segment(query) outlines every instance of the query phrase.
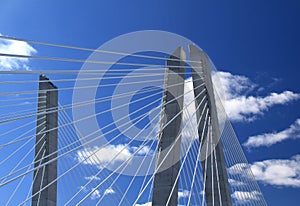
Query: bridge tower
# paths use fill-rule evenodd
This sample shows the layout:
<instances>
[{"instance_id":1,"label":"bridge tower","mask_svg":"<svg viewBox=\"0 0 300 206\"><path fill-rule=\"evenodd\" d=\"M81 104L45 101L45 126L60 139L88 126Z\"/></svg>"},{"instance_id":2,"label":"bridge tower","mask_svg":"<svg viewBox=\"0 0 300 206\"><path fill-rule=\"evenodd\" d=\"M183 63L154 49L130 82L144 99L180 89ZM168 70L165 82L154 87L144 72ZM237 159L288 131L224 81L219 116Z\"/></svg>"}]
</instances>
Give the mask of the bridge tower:
<instances>
[{"instance_id":1,"label":"bridge tower","mask_svg":"<svg viewBox=\"0 0 300 206\"><path fill-rule=\"evenodd\" d=\"M199 95L201 89L197 86L202 85L206 88L205 94L208 105L208 112L210 119L209 124L211 128L211 139L204 138L201 140L202 149L201 153L203 176L206 183L205 192L206 205L209 206L214 205L231 206L232 204L225 161L223 148L221 139L220 138L220 130L215 97L211 75L211 64L207 55L196 47L189 44L191 65L193 73L192 74L196 107L197 108L203 96ZM203 137L207 137L208 130L204 128L206 127L201 119L198 128L198 133L199 139L204 131ZM197 122L204 107L200 105L200 106L196 112ZM206 173L204 173L205 167L206 169Z\"/></svg>"},{"instance_id":2,"label":"bridge tower","mask_svg":"<svg viewBox=\"0 0 300 206\"><path fill-rule=\"evenodd\" d=\"M185 54L183 48L180 47L168 58L165 79L165 90L163 96L163 115L161 119L161 128L163 128L160 134L159 139L156 164L159 169L154 178L154 186L152 200L152 205L166 205L169 198L169 194L171 194L171 198L168 205L177 205L178 193L178 181L175 182L177 176L179 172L180 164L181 129L183 102L184 86L185 62L182 60L185 59ZM175 188L172 192L173 185L176 184Z\"/></svg>"},{"instance_id":3,"label":"bridge tower","mask_svg":"<svg viewBox=\"0 0 300 206\"><path fill-rule=\"evenodd\" d=\"M206 54L193 45L189 45L195 101L198 130L199 142L201 146L201 162L204 180L206 182L205 193L206 206L216 205L231 206L232 204L222 144L220 140L220 133L217 110L214 94L210 68L211 68L210 62ZM168 59L165 77L165 89L162 109L164 115L161 119L161 131L159 137L159 143L157 153L156 167L157 171L154 178L154 183L152 201L152 206L157 206L166 205L170 198L168 206L178 206L178 184L175 180L179 172L180 162L181 128L184 89L185 55L183 48L179 47ZM209 117L209 121L205 122L201 115L207 113ZM176 187L172 190L174 183Z\"/></svg>"},{"instance_id":4,"label":"bridge tower","mask_svg":"<svg viewBox=\"0 0 300 206\"><path fill-rule=\"evenodd\" d=\"M58 133L57 129L58 123L58 115L57 111L58 105L58 93L57 88L49 79L42 75L39 78L38 106L38 109L36 135L35 156L34 160L35 162L34 166L36 170L34 171L32 193L32 205L35 206L41 205L46 206L56 206L57 192L57 184L56 182L51 185L40 192L41 189L53 181L57 178L57 162L56 160L42 167L38 168L41 165L57 157L58 137Z\"/></svg>"}]
</instances>

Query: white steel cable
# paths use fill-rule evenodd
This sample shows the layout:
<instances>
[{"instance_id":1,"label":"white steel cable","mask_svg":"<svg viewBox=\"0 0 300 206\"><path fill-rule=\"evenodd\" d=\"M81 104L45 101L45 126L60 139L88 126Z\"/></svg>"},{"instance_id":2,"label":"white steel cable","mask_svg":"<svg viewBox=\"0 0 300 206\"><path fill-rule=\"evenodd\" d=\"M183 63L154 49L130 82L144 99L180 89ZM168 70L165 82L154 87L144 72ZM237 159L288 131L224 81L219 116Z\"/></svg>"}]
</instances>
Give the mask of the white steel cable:
<instances>
[{"instance_id":1,"label":"white steel cable","mask_svg":"<svg viewBox=\"0 0 300 206\"><path fill-rule=\"evenodd\" d=\"M219 202L219 206L222 206L222 199L221 194L220 183L219 176L218 165L216 155L216 146L217 145L213 144L213 151L214 155L215 159L214 157L216 172L217 184L218 188Z\"/></svg>"},{"instance_id":2,"label":"white steel cable","mask_svg":"<svg viewBox=\"0 0 300 206\"><path fill-rule=\"evenodd\" d=\"M170 151L169 149L165 156L162 160L160 164L158 165L157 166L153 174L150 179L145 186L136 199L134 203L134 205L138 203L137 202L143 193L154 177L154 175L160 168L164 162L166 158L169 154L178 140L180 136L181 135L178 135L175 140L171 146ZM177 115L182 113L182 109L181 111L177 113L174 117L178 116ZM195 101L195 98L194 101L193 101L187 105L186 106L186 107L190 105L191 103ZM185 124L184 128L182 128L183 130L186 126Z\"/></svg>"},{"instance_id":3,"label":"white steel cable","mask_svg":"<svg viewBox=\"0 0 300 206\"><path fill-rule=\"evenodd\" d=\"M214 167L213 160L213 153L211 153L210 156L210 160L211 176L210 174L211 178L211 180L212 186L211 184L212 192L211 190L212 194L212 204L213 206L215 205L214 192L215 192L214 189L214 169L213 165ZM210 143L210 150L211 152L213 148L212 146L213 142L212 137L212 127L213 126L209 127L210 131L209 139L208 140Z\"/></svg>"},{"instance_id":4,"label":"white steel cable","mask_svg":"<svg viewBox=\"0 0 300 206\"><path fill-rule=\"evenodd\" d=\"M119 151L118 152L110 161L103 166L103 168L106 168L110 163L111 162L115 160L122 151L124 151L125 148L138 137L138 135L142 133L143 131L144 130L140 130L138 134L134 135L136 136L132 138L131 139L126 145L127 146L125 146ZM91 180L84 185L81 190L78 191L66 204L66 205L72 201L75 197L76 196L85 188L86 188L88 184L90 184L93 180L95 178L91 178ZM160 115L158 114L157 113L156 117L153 118L151 122L150 122L145 126L142 128L145 129L148 125L152 124L150 123L156 120L154 119ZM98 171L94 177L99 175L102 170L104 169L102 169ZM98 187L94 188L94 190L98 189L96 188ZM93 191L89 194L91 194L95 191ZM151 129L154 130L154 129L155 128ZM147 140L146 142L148 142ZM121 175L121 172L120 173Z\"/></svg>"},{"instance_id":5,"label":"white steel cable","mask_svg":"<svg viewBox=\"0 0 300 206\"><path fill-rule=\"evenodd\" d=\"M179 178L180 174L185 163L186 159L193 144L193 141L191 141L189 147L188 145L188 150L187 148L186 153L184 157L180 167L177 175L175 179L175 181L168 198L167 201L166 205L169 205L169 203L171 199L172 193L173 195L174 190ZM199 104L197 109L196 110L193 114L192 117L196 114L198 109L200 106L200 104ZM190 123L192 123L191 118L189 115L189 119ZM184 107L183 110L185 109ZM188 124L187 122L186 124ZM200 121L199 122L200 124ZM195 134L196 136L196 133Z\"/></svg>"},{"instance_id":6,"label":"white steel cable","mask_svg":"<svg viewBox=\"0 0 300 206\"><path fill-rule=\"evenodd\" d=\"M174 118L180 114L181 114L182 111L179 112ZM97 152L97 150L90 155L94 155ZM181 95L173 100L177 100L177 98L180 98L182 95ZM48 186L51 185L54 181L48 184ZM186 93L189 93L190 91L185 93L186 94ZM161 106L158 106L157 108ZM28 200L25 200L25 201L28 201ZM169 103L172 101L168 102ZM127 129L129 129L128 127ZM82 161L84 161L83 159ZM152 112L153 110L151 111ZM44 188L45 189L46 187ZM184 95L184 94L183 95ZM172 120L171 120L172 121ZM178 139L178 138L177 138ZM105 145L104 145L105 146ZM101 148L100 148L101 149ZM76 166L76 165L75 165Z\"/></svg>"},{"instance_id":7,"label":"white steel cable","mask_svg":"<svg viewBox=\"0 0 300 206\"><path fill-rule=\"evenodd\" d=\"M28 191L26 198L28 198L31 192L32 192L33 184L35 181L37 177L37 175L39 171L39 168L34 175L32 184L31 185ZM43 158L45 154L45 150L44 149L42 156ZM38 165L40 165L42 162L43 161L39 161ZM42 149L42 148L43 147L39 148Z\"/></svg>"},{"instance_id":8,"label":"white steel cable","mask_svg":"<svg viewBox=\"0 0 300 206\"><path fill-rule=\"evenodd\" d=\"M102 136L112 132L113 131L115 131L113 130L109 132L108 132L97 138L84 143L83 146L91 143L92 142L93 142L102 137ZM168 102L168 104L174 101L175 101L182 96L191 92L192 91L189 91L184 94L179 96L175 99L172 100ZM51 154L47 155L45 158L49 157L49 156L54 154L55 153L57 153L62 150L66 148L62 148L57 151ZM76 149L72 149L72 150L65 153L60 156L63 156L71 152ZM107 125L101 129L107 128L113 124L112 122L111 124ZM135 113L144 108L145 106L133 112L134 113ZM82 139L85 139L91 135L93 135L95 132L92 133ZM160 106L158 106L154 108L151 112L156 109L160 108ZM51 131L55 129L57 129L58 128L55 128L47 130L47 132ZM119 121L125 118L126 118L126 116L122 118L116 121ZM76 141L72 143L72 145L76 143L77 142L79 141ZM81 119L79 120L86 119L86 117ZM22 168L19 170L26 168L26 167ZM75 120L73 123L76 122ZM128 113L127 117L128 116L129 115ZM27 165L30 166L32 165ZM0 180L2 179L1 177ZM1 183L0 186L1 188ZM94 116L93 114L92 116ZM79 121L78 119L77 121ZM95 131L97 132L99 131ZM32 164L34 164L33 162Z\"/></svg>"},{"instance_id":9,"label":"white steel cable","mask_svg":"<svg viewBox=\"0 0 300 206\"><path fill-rule=\"evenodd\" d=\"M7 202L6 201L6 206L9 205L10 202L14 196L17 191L24 180L25 176L23 176L21 180L20 180L18 184L10 196ZM41 147L37 153L37 157L39 155L43 148L45 144L45 142L44 142ZM42 156L44 156L45 152L45 151L44 149ZM20 163L22 161L21 159ZM29 171L29 168L28 169Z\"/></svg>"},{"instance_id":10,"label":"white steel cable","mask_svg":"<svg viewBox=\"0 0 300 206\"><path fill-rule=\"evenodd\" d=\"M5 158L5 159L0 162L0 165L7 161L9 159L18 152L33 139L29 139L29 140L25 142L22 146L18 147L19 148L15 150L11 153L10 154L10 155ZM43 132L46 128L44 128L39 132ZM40 126L46 122L43 122L39 125L37 126ZM4 147L0 147L0 151L2 148ZM29 130L32 131L34 130Z\"/></svg>"},{"instance_id":11,"label":"white steel cable","mask_svg":"<svg viewBox=\"0 0 300 206\"><path fill-rule=\"evenodd\" d=\"M204 184L203 189L203 195L202 204L200 205L204 206L205 197L206 181L207 177L206 179L207 173L207 159L205 161L204 171L203 180L204 181L203 186ZM206 157L205 155L206 159L208 156L208 147L209 143L207 140L206 149ZM209 116L208 127L211 127L210 122L210 118ZM207 134L207 139L208 139L210 131L209 128Z\"/></svg>"},{"instance_id":12,"label":"white steel cable","mask_svg":"<svg viewBox=\"0 0 300 206\"><path fill-rule=\"evenodd\" d=\"M118 175L113 181L109 187L110 189L114 183L115 184L117 180L118 180L122 173L128 165L129 163L130 165L130 161L128 161L121 171L120 171ZM149 150L145 155L139 167L138 166L138 170L140 169L144 162L146 158L146 155L151 151ZM147 142L143 142L142 145L139 146L137 154L145 145L146 147L146 144L150 141L145 141ZM104 198L104 194L99 200L96 205L99 205L103 199ZM150 136L150 135L154 130L155 132L155 126L150 132L148 136ZM150 148L152 147L155 142L156 141L152 141L151 146L150 144ZM122 196L125 197L125 194ZM158 114L157 117L159 117ZM133 153L132 156L134 156ZM136 176L132 177L135 178L135 177ZM129 187L130 186L126 187L129 188ZM144 127L145 128L148 126Z\"/></svg>"},{"instance_id":13,"label":"white steel cable","mask_svg":"<svg viewBox=\"0 0 300 206\"><path fill-rule=\"evenodd\" d=\"M64 109L69 109L87 105L91 104L95 104L95 101L93 100L89 100L91 101L86 101L89 103L80 104L83 102L80 102L76 104L72 104L68 105L69 106L65 108L53 107L53 110L44 112L46 111L40 112L43 114L47 114L51 113ZM29 113L25 113L24 115L23 110L21 114L24 116L15 117L16 112L12 113L14 116L14 118L13 119L9 119L5 118L5 120L3 123L9 122L31 117L36 116L36 114L39 114L39 112ZM109 101L112 99L116 99L121 97L125 97L136 93L136 91L132 92L115 95L113 96L115 97L110 96L96 99L97 101L102 102ZM150 89L146 89L143 91L138 93L145 93L150 91L157 90L157 88L155 89L151 88L153 89L148 88ZM162 91L158 92L156 93L162 93ZM172 85L169 87L174 86L176 85ZM199 88L201 86L200 84ZM46 90L49 91L51 90ZM0 123L1 125L1 120ZM181 82L180 84L182 84ZM113 98L110 98L111 97Z\"/></svg>"},{"instance_id":14,"label":"white steel cable","mask_svg":"<svg viewBox=\"0 0 300 206\"><path fill-rule=\"evenodd\" d=\"M147 70L143 69L129 70L123 69L125 70L112 70L104 71L102 72L106 74L109 76L105 76L101 77L101 80L114 79L118 79L122 78L129 73L134 71L138 71L140 75L133 75L127 76L125 77L130 79L132 78L151 77L158 77L163 76L166 74L162 73L153 74L153 71L163 71L166 69L164 68L159 69L153 68ZM63 83L67 82L84 81L98 80L100 79L95 77L91 77L89 78L76 78L56 79L51 79L51 83L52 82L56 82ZM24 81L20 80L21 81L4 81L0 82L0 85L23 84L34 83L45 82L49 82L50 80L28 80ZM170 75L187 74L185 73L179 73L175 72L177 73L170 73ZM141 71L150 71L148 72L139 72ZM192 72L188 74L196 73L197 72ZM80 73L81 69L77 71ZM119 73L114 73L116 72L121 72Z\"/></svg>"},{"instance_id":15,"label":"white steel cable","mask_svg":"<svg viewBox=\"0 0 300 206\"><path fill-rule=\"evenodd\" d=\"M160 67L164 67L166 65L152 64L132 63L118 62L100 61L84 59L80 59L62 58L58 57L40 56L26 55L7 53L0 53L1 58L2 57L11 58L30 59L34 59L37 60L62 62L75 63L84 63L106 65L114 65L131 66L150 67L156 66ZM168 68L186 68L186 66L170 66L169 64ZM1 71L0 74L7 74L12 73L9 71ZM197 68L202 68L200 67L193 67L194 69ZM173 58L172 61L177 59ZM30 73L34 73L32 72L27 72Z\"/></svg>"},{"instance_id":16,"label":"white steel cable","mask_svg":"<svg viewBox=\"0 0 300 206\"><path fill-rule=\"evenodd\" d=\"M102 138L105 134L103 134L99 137L95 138L97 139L89 140L89 141L84 143L80 146L76 148L74 148L58 156L53 159L52 159L40 166L41 167L54 161L55 161L60 158L74 151L80 147L84 147L83 146L95 141L100 138ZM36 163L37 162L34 162L14 172L13 174L7 176L10 176L22 170L27 168ZM1 187L6 184L7 184L15 179L18 179L20 176L25 175L27 174L25 173L23 173L23 174L16 177L5 183L0 184L0 188ZM43 158L47 158L52 155L57 153L66 148L62 148L58 150L50 154ZM140 118L141 116L145 116L148 114L144 114L139 116L134 119L133 120ZM1 177L0 180L7 178L5 177ZM107 134L115 130L113 130L106 133ZM124 123L126 124L120 125L123 126L129 123ZM78 141L76 141L71 144L72 145ZM33 171L37 169L36 167ZM114 139L117 137L118 137L117 135ZM69 147L70 145L66 146ZM87 138L87 137L88 136L84 137Z\"/></svg>"},{"instance_id":17,"label":"white steel cable","mask_svg":"<svg viewBox=\"0 0 300 206\"><path fill-rule=\"evenodd\" d=\"M116 51L110 51L106 50L94 49L82 47L67 45L54 43L44 42L34 40L30 40L26 39L18 38L6 36L0 36L0 39L15 41L19 41L24 42L36 44L53 47L63 48L77 50L93 52L101 53L118 55L125 56L137 57L141 58L145 58L161 60L168 61L166 60L179 61L183 61L182 59L178 59L161 57L146 55L134 54ZM199 61L195 61L187 60L183 62L189 62L202 63Z\"/></svg>"},{"instance_id":18,"label":"white steel cable","mask_svg":"<svg viewBox=\"0 0 300 206\"><path fill-rule=\"evenodd\" d=\"M76 121L55 127L47 130L42 133L42 134L48 132L55 130L59 128L64 127L89 118L102 114L107 113L105 112L109 112L113 109L109 109L102 111L94 115L91 115L80 119ZM151 97L149 96L154 96L163 92L158 92L154 94L141 98L138 99L128 103L114 108L115 109L116 109L127 106L127 105L138 102L142 100ZM1 145L0 144L0 149L5 147L11 144L35 137L35 135L31 135L31 136L20 139L15 140L5 144ZM52 113L57 111L55 110L51 110L47 112L41 112L37 114L39 115ZM152 104L154 103L151 103L148 105ZM36 115L31 115L34 116ZM146 106L148 106L147 104Z\"/></svg>"},{"instance_id":19,"label":"white steel cable","mask_svg":"<svg viewBox=\"0 0 300 206\"><path fill-rule=\"evenodd\" d=\"M96 152L98 152L102 148L110 144L111 142L111 141L107 143L90 154L88 157L84 157L84 159L80 161L80 162L76 164L71 168L60 176L58 177L47 185L41 190L43 190L47 188L55 182L60 178L76 167L87 160L88 159L92 156L96 154ZM58 158L56 158L50 161L48 161L48 164L56 159ZM126 129L128 130L134 125L131 125L131 126ZM136 123L137 123L143 119L139 119ZM26 202L30 199L27 199L23 202ZM114 139L119 136L119 135L113 138ZM141 116L146 116L145 114ZM68 153L71 151L66 152ZM43 166L42 164L40 167ZM36 194L31 195L33 196ZM151 113L153 111L152 109ZM124 133L126 131L125 129ZM36 167L35 169L37 169ZM1 184L0 186L1 188Z\"/></svg>"},{"instance_id":20,"label":"white steel cable","mask_svg":"<svg viewBox=\"0 0 300 206\"><path fill-rule=\"evenodd\" d=\"M193 178L191 184L191 191L192 191L195 179L196 171L196 170L198 166L198 162L200 158L200 153L202 145L204 138L204 132L206 128L207 124L206 120L204 123L204 125L201 135L199 143L199 147L198 152L196 164L194 168ZM188 202L187 205L190 205L191 194L193 193L190 193L188 198ZM205 118L207 121L208 113L208 109L206 113L206 118ZM203 109L202 112L201 117L204 113L205 109ZM199 123L197 124L199 124L201 119L199 119ZM203 107L206 108L206 107L207 106Z\"/></svg>"}]
</instances>

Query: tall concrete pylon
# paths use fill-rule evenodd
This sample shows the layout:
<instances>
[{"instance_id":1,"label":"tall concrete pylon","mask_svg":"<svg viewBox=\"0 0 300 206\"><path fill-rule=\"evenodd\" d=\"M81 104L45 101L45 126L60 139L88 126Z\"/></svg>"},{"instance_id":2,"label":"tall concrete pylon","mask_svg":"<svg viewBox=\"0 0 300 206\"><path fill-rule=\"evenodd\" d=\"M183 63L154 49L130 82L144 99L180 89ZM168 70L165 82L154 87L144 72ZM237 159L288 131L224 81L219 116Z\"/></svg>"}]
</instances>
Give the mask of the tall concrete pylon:
<instances>
[{"instance_id":1,"label":"tall concrete pylon","mask_svg":"<svg viewBox=\"0 0 300 206\"><path fill-rule=\"evenodd\" d=\"M220 139L220 132L217 109L215 99L212 80L211 77L210 62L206 54L193 45L189 45L195 101L198 130L199 142L201 146L201 162L205 184L205 201L207 206L220 206L232 206L232 204L224 155L222 143ZM168 206L177 206L178 202L178 184L175 180L179 172L180 164L180 154L182 114L180 112L183 107L184 81L185 67L185 55L183 48L179 47L169 58L167 62L167 66L165 78L165 87L163 103L163 115L161 119L161 128L168 124L160 133L157 153L156 166L159 170L155 173L152 201L152 206L160 206L165 205L170 198ZM209 116L209 122L204 120L203 114Z\"/></svg>"},{"instance_id":2,"label":"tall concrete pylon","mask_svg":"<svg viewBox=\"0 0 300 206\"><path fill-rule=\"evenodd\" d=\"M185 54L183 48L179 47L168 59L165 77L165 86L162 110L164 111L161 120L161 128L163 128L160 133L157 154L156 167L159 168L154 177L154 184L152 200L152 206L159 206L166 205L171 194L170 200L168 205L177 205L178 197L178 181L175 183L180 167L180 157L181 135L183 100L184 89L185 59ZM172 192L173 184L176 188Z\"/></svg>"},{"instance_id":3,"label":"tall concrete pylon","mask_svg":"<svg viewBox=\"0 0 300 206\"><path fill-rule=\"evenodd\" d=\"M36 134L35 157L34 159L35 163L34 167L36 168L40 165L49 161L57 157L57 152L56 154L58 143L58 133L57 129L58 123L58 114L57 110L58 104L58 93L57 88L49 79L42 75L39 78L38 108ZM57 194L57 184L55 183L43 190L42 192L38 193L41 189L50 183L57 178L57 161L54 161L36 170L35 170L33 178L32 196L32 205L35 206L39 205L48 206L56 206Z\"/></svg>"},{"instance_id":4,"label":"tall concrete pylon","mask_svg":"<svg viewBox=\"0 0 300 206\"><path fill-rule=\"evenodd\" d=\"M202 145L201 155L203 174L206 167L207 169L204 178L206 182L205 187L205 195L206 205L209 206L215 205L216 206L222 205L223 206L231 206L232 202L230 192L226 167L222 142L220 138L220 131L217 110L211 75L211 64L207 55L202 51L193 45L189 45L192 73L194 92L196 103L196 109L205 94L206 95L208 106L208 112L210 117L211 133L211 140L206 139L202 139L201 145ZM204 137L207 137L207 129L206 129L203 121L201 119L198 129L199 139L204 129ZM201 112L204 107L202 103L198 109L196 114L198 123ZM200 92L204 88L197 88L200 84L207 89L205 93L199 96Z\"/></svg>"}]
</instances>

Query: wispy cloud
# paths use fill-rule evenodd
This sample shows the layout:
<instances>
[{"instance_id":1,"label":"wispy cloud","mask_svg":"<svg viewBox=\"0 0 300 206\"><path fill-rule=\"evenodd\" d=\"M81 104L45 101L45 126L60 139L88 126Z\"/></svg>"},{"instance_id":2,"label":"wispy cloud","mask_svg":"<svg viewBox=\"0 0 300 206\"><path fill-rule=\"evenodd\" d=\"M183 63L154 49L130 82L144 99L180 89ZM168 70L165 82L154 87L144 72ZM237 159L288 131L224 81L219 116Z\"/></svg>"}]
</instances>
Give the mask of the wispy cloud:
<instances>
[{"instance_id":1,"label":"wispy cloud","mask_svg":"<svg viewBox=\"0 0 300 206\"><path fill-rule=\"evenodd\" d=\"M235 199L236 202L240 204L243 204L258 200L259 200L261 195L263 195L260 192L256 191L249 191L251 192L245 191L236 191L231 195L233 199Z\"/></svg>"},{"instance_id":2,"label":"wispy cloud","mask_svg":"<svg viewBox=\"0 0 300 206\"><path fill-rule=\"evenodd\" d=\"M285 91L281 93L271 93L266 96L258 96L248 95L255 89L259 87L248 78L240 75L235 75L228 72L217 72L213 74L213 80L220 97L224 104L225 109L230 119L236 121L252 121L256 119L259 115L263 115L267 110L273 106L278 105L284 105L292 101L296 100L300 98L300 94L289 91Z\"/></svg>"},{"instance_id":3,"label":"wispy cloud","mask_svg":"<svg viewBox=\"0 0 300 206\"><path fill-rule=\"evenodd\" d=\"M185 190L180 190L182 191L178 191L178 198L185 198L189 196L190 192L191 191Z\"/></svg>"},{"instance_id":4,"label":"wispy cloud","mask_svg":"<svg viewBox=\"0 0 300 206\"><path fill-rule=\"evenodd\" d=\"M111 188L109 188L104 191L104 195L113 194L117 193Z\"/></svg>"},{"instance_id":5,"label":"wispy cloud","mask_svg":"<svg viewBox=\"0 0 300 206\"><path fill-rule=\"evenodd\" d=\"M19 41L2 40L4 39L0 40L0 53L16 54L25 55L31 55L37 52L32 46L25 42ZM29 70L28 63L29 60L25 58L18 58L4 57L0 57L0 69L3 70L8 70L6 71L22 69Z\"/></svg>"},{"instance_id":6,"label":"wispy cloud","mask_svg":"<svg viewBox=\"0 0 300 206\"><path fill-rule=\"evenodd\" d=\"M246 163L238 163L234 165L229 168L228 167L228 172L233 175L234 175L245 173L243 174L248 173L250 172L246 170L250 170L250 165Z\"/></svg>"},{"instance_id":7,"label":"wispy cloud","mask_svg":"<svg viewBox=\"0 0 300 206\"><path fill-rule=\"evenodd\" d=\"M234 187L238 187L243 186L246 184L244 182L233 179L228 179L229 184Z\"/></svg>"},{"instance_id":8,"label":"wispy cloud","mask_svg":"<svg viewBox=\"0 0 300 206\"><path fill-rule=\"evenodd\" d=\"M83 178L86 180L90 180L99 181L101 180L99 177L95 176L88 176Z\"/></svg>"},{"instance_id":9,"label":"wispy cloud","mask_svg":"<svg viewBox=\"0 0 300 206\"><path fill-rule=\"evenodd\" d=\"M99 199L101 197L100 192L97 188L96 190L94 190L92 194L91 193L90 197L92 200Z\"/></svg>"},{"instance_id":10,"label":"wispy cloud","mask_svg":"<svg viewBox=\"0 0 300 206\"><path fill-rule=\"evenodd\" d=\"M295 155L297 156L294 156L290 159L276 159L266 160L258 162L256 162L251 165L251 169L254 175L257 180L270 185L280 186L295 187L300 188L300 155Z\"/></svg>"},{"instance_id":11,"label":"wispy cloud","mask_svg":"<svg viewBox=\"0 0 300 206\"><path fill-rule=\"evenodd\" d=\"M136 152L136 155L142 155L140 156L147 155L153 155L154 151L153 150L152 151L150 147L146 146L145 146L141 148L137 147L131 147L131 150L134 152Z\"/></svg>"},{"instance_id":12,"label":"wispy cloud","mask_svg":"<svg viewBox=\"0 0 300 206\"><path fill-rule=\"evenodd\" d=\"M266 133L254 136L250 136L246 142L243 145L249 148L251 147L270 146L277 143L281 142L285 140L290 139L300 138L300 119L297 119L293 124L288 127L288 128L278 132Z\"/></svg>"},{"instance_id":13,"label":"wispy cloud","mask_svg":"<svg viewBox=\"0 0 300 206\"><path fill-rule=\"evenodd\" d=\"M90 199L93 200L99 199L101 197L101 193L100 190L93 188L90 190L94 190L90 196ZM103 196L108 195L114 194L116 193L112 188L108 188L103 192Z\"/></svg>"}]
</instances>

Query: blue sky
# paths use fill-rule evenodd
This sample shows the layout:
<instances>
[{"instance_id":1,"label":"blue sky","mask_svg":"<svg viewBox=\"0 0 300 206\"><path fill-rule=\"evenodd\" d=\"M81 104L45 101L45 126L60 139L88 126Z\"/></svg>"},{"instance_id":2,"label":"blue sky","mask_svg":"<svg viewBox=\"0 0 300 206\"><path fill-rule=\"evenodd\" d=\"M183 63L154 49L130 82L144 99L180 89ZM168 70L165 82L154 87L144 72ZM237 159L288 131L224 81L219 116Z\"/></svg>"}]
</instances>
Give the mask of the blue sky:
<instances>
[{"instance_id":1,"label":"blue sky","mask_svg":"<svg viewBox=\"0 0 300 206\"><path fill-rule=\"evenodd\" d=\"M300 160L294 157L299 154L300 138L299 125L296 121L300 118L299 81L300 72L299 68L300 30L300 4L298 0L284 1L209 1L137 1L82 2L66 1L29 1L1 0L0 5L0 33L4 35L37 40L91 48L96 48L107 41L122 34L140 30L162 30L172 32L187 37L201 47L210 57L219 71L228 72L223 74L224 80L236 81L235 94L227 99L233 104L237 101L245 100L244 106L253 106L256 112L245 111L243 118L233 118L233 125L241 143L245 144L250 136L259 136L264 142L264 137L275 140L267 146L243 146L246 155L250 163L257 167L254 162L259 162L267 168L271 165L277 165L281 171L289 170L287 173L276 175L268 173L259 174L261 168L256 167L256 171L262 178L259 182L263 193L269 205L296 205L299 201L300 183ZM33 46L39 55L50 55L55 51L55 56L60 56L74 58L87 58L90 53L67 52L40 46ZM54 64L48 63L33 62L27 63L32 70L36 69L51 68ZM268 178L282 177L284 181L273 181ZM271 99L271 93L279 94ZM238 107L234 112L241 113ZM54 65L64 67L63 63ZM283 93L285 90L292 93Z\"/></svg>"}]
</instances>

